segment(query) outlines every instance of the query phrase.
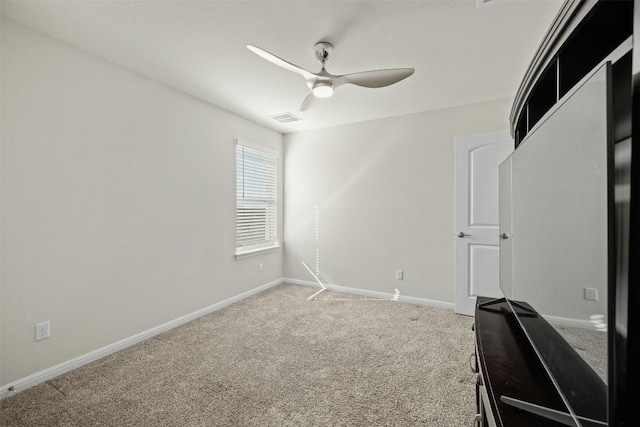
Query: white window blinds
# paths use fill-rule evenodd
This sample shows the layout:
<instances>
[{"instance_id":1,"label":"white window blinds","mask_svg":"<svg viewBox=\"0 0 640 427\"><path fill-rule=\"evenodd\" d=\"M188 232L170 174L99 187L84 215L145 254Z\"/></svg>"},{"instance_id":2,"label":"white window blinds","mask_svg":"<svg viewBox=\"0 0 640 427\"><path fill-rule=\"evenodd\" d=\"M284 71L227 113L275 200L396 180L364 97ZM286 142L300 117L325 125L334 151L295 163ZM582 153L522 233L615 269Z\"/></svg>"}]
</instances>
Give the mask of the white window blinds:
<instances>
[{"instance_id":1,"label":"white window blinds","mask_svg":"<svg viewBox=\"0 0 640 427\"><path fill-rule=\"evenodd\" d=\"M277 246L277 152L252 145L238 139L236 147L236 180L237 193L236 216L236 241L237 253L246 252L252 250Z\"/></svg>"}]
</instances>

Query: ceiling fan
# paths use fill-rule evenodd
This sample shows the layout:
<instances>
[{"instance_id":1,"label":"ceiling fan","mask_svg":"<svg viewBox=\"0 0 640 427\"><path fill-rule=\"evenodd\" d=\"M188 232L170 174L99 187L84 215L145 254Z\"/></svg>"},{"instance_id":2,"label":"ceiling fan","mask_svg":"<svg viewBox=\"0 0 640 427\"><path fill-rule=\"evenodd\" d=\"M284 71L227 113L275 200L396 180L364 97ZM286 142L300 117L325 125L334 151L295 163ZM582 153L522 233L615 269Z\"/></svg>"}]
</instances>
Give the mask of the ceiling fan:
<instances>
[{"instance_id":1,"label":"ceiling fan","mask_svg":"<svg viewBox=\"0 0 640 427\"><path fill-rule=\"evenodd\" d=\"M414 68L406 68L388 69L367 71L343 75L334 75L326 71L325 64L331 56L333 46L326 42L319 42L314 45L315 56L321 64L322 68L318 73L313 73L286 61L254 45L247 45L248 49L265 59L281 67L299 74L305 78L307 85L311 91L301 104L300 111L307 111L317 98L326 98L332 96L336 88L345 84L352 84L363 87L374 88L384 87L398 82L408 77L414 73Z\"/></svg>"}]
</instances>

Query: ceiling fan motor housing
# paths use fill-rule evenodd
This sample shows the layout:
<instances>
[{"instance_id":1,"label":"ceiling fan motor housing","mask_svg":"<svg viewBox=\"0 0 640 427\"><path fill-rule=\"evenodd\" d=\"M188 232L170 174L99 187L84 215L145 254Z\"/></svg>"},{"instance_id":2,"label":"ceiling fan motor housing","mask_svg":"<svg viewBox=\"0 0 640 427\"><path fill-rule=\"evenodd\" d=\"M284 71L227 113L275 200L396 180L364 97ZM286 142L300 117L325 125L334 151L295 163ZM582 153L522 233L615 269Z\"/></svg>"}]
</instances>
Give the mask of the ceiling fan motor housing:
<instances>
[{"instance_id":1,"label":"ceiling fan motor housing","mask_svg":"<svg viewBox=\"0 0 640 427\"><path fill-rule=\"evenodd\" d=\"M333 49L333 45L327 42L319 42L314 45L314 50L317 60L323 64L330 58Z\"/></svg>"}]
</instances>

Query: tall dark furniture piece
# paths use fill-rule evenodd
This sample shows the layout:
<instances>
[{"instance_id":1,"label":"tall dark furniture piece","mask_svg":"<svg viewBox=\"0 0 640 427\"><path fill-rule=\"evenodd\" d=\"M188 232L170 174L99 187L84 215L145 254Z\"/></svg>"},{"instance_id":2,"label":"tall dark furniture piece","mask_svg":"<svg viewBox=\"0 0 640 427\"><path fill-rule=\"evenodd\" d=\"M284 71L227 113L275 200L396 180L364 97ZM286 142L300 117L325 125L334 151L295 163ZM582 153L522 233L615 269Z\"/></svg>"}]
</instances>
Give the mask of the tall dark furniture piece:
<instances>
[{"instance_id":1,"label":"tall dark furniture piece","mask_svg":"<svg viewBox=\"0 0 640 427\"><path fill-rule=\"evenodd\" d=\"M475 316L478 424L484 426L640 426L640 212L640 145L631 136L640 132L640 1L568 0L562 5L525 75L515 99L510 119L516 150L500 167L500 219L501 253L500 280L505 299L478 298Z\"/></svg>"}]
</instances>

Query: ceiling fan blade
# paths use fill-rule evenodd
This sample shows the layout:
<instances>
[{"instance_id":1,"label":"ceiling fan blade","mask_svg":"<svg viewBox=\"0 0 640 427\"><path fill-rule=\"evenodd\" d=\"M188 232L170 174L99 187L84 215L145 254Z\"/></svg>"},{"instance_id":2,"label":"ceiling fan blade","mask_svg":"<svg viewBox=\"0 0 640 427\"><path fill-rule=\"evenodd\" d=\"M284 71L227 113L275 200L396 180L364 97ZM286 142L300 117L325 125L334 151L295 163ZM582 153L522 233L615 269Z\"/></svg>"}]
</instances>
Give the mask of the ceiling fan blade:
<instances>
[{"instance_id":1,"label":"ceiling fan blade","mask_svg":"<svg viewBox=\"0 0 640 427\"><path fill-rule=\"evenodd\" d=\"M315 102L316 98L313 93L312 91L303 101L300 107L300 111L305 111L309 109Z\"/></svg>"},{"instance_id":2,"label":"ceiling fan blade","mask_svg":"<svg viewBox=\"0 0 640 427\"><path fill-rule=\"evenodd\" d=\"M398 82L412 75L414 72L414 68L400 68L398 69L392 69L376 70L349 74L337 77L334 81L334 88L343 84L353 84L359 86L371 88L378 88L387 86Z\"/></svg>"},{"instance_id":3,"label":"ceiling fan blade","mask_svg":"<svg viewBox=\"0 0 640 427\"><path fill-rule=\"evenodd\" d=\"M301 75L306 79L312 79L315 75L310 72L276 56L256 46L248 44L247 47L250 50L263 58L277 65L290 71L292 71Z\"/></svg>"}]
</instances>

